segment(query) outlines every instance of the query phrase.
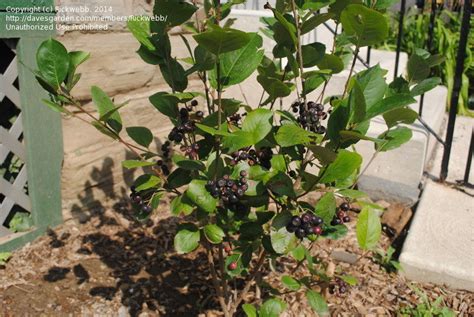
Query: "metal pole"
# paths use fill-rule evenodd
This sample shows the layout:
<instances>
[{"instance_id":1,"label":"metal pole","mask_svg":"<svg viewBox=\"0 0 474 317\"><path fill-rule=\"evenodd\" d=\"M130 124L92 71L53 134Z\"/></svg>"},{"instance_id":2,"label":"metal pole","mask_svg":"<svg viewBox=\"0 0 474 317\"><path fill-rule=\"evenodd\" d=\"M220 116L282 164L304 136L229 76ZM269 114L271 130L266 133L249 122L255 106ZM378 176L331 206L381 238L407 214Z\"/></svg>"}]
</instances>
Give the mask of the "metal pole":
<instances>
[{"instance_id":1,"label":"metal pole","mask_svg":"<svg viewBox=\"0 0 474 317\"><path fill-rule=\"evenodd\" d=\"M366 61L367 65L371 66L370 65L371 50L371 46L368 46L367 49L367 54Z\"/></svg>"},{"instance_id":2,"label":"metal pole","mask_svg":"<svg viewBox=\"0 0 474 317\"><path fill-rule=\"evenodd\" d=\"M453 89L450 102L449 116L444 150L441 168L440 179L442 181L446 180L448 173L448 168L453 137L458 106L458 102L462 80L462 75L464 68L464 62L466 54L466 49L470 25L470 18L472 7L472 2L469 0L464 2L463 14L460 33L459 43L456 60L456 66L454 78Z\"/></svg>"},{"instance_id":3,"label":"metal pole","mask_svg":"<svg viewBox=\"0 0 474 317\"><path fill-rule=\"evenodd\" d=\"M433 44L434 30L435 20L437 9L437 5L436 0L431 0L431 10L429 23L428 32L428 36L427 40L426 45L428 52L433 53L432 44ZM419 110L419 115L422 116L424 100L424 95L423 93L420 97Z\"/></svg>"},{"instance_id":4,"label":"metal pole","mask_svg":"<svg viewBox=\"0 0 474 317\"><path fill-rule=\"evenodd\" d=\"M469 177L471 166L472 161L472 157L474 153L474 128L473 126L471 137L468 155L467 158L466 166L463 183L466 184L470 183L469 182Z\"/></svg>"},{"instance_id":5,"label":"metal pole","mask_svg":"<svg viewBox=\"0 0 474 317\"><path fill-rule=\"evenodd\" d=\"M395 62L394 77L394 81L397 77L398 73L399 61L400 57L401 43L403 35L403 24L405 12L406 0L401 0L400 9L399 23L398 30L397 45Z\"/></svg>"}]
</instances>

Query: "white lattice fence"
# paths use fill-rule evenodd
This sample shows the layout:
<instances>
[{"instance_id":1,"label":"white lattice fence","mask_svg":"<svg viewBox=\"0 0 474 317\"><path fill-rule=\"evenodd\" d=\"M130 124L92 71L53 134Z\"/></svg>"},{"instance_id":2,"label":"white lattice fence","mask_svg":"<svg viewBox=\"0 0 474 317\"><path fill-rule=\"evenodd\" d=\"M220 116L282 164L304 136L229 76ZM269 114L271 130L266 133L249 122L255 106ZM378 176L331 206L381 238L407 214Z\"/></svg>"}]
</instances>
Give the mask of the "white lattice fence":
<instances>
[{"instance_id":1,"label":"white lattice fence","mask_svg":"<svg viewBox=\"0 0 474 317\"><path fill-rule=\"evenodd\" d=\"M3 168L3 172L0 178L0 197L3 197L0 204L0 237L7 235L12 233L6 227L7 221L13 212L21 208L27 211L31 211L31 204L26 189L27 180L26 163L26 154L24 145L21 140L23 131L22 122L22 117L21 112L10 120L14 120L8 128L5 121L0 128L0 164ZM2 107L2 113L5 117L7 112L12 113L11 108L14 107L21 109L20 102L20 94L18 89L15 84L18 78L17 59L15 48L8 47L5 43L1 43L1 56L12 58L3 61L4 70L0 77L0 107ZM11 172L12 163L14 163L13 167L17 171ZM9 41L10 46L15 42Z\"/></svg>"}]
</instances>

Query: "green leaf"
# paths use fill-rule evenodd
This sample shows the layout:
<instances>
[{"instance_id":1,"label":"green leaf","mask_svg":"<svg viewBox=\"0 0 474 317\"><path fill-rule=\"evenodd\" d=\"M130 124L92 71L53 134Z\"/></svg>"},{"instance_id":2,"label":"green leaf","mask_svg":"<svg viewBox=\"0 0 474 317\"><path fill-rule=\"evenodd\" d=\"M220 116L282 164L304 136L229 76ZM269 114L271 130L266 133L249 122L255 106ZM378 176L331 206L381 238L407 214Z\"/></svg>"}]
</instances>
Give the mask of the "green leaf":
<instances>
[{"instance_id":1,"label":"green leaf","mask_svg":"<svg viewBox=\"0 0 474 317\"><path fill-rule=\"evenodd\" d=\"M276 317L280 316L281 312L282 314L286 308L286 303L285 303L279 299L273 298L266 300L262 306L261 307L259 313L259 317Z\"/></svg>"},{"instance_id":2,"label":"green leaf","mask_svg":"<svg viewBox=\"0 0 474 317\"><path fill-rule=\"evenodd\" d=\"M299 282L292 277L287 275L283 276L282 276L281 280L285 287L292 291L296 291L300 289L301 285Z\"/></svg>"},{"instance_id":3,"label":"green leaf","mask_svg":"<svg viewBox=\"0 0 474 317\"><path fill-rule=\"evenodd\" d=\"M358 284L358 282L357 278L351 275L344 275L340 277L342 278L341 279L351 286L354 286Z\"/></svg>"},{"instance_id":4,"label":"green leaf","mask_svg":"<svg viewBox=\"0 0 474 317\"><path fill-rule=\"evenodd\" d=\"M313 142L323 137L315 133L310 132L294 124L283 124L278 130L275 136L275 139L278 144L283 147L288 147L296 145L304 144L308 144L313 141Z\"/></svg>"},{"instance_id":5,"label":"green leaf","mask_svg":"<svg viewBox=\"0 0 474 317\"><path fill-rule=\"evenodd\" d=\"M225 88L226 87L241 83L253 73L261 63L264 53L264 49L258 49L262 46L263 40L257 33L249 33L250 37L250 41L243 47L237 50L222 54L219 58L221 66L220 68L221 76L221 82ZM215 89L217 86L217 75L215 69L211 74L211 84Z\"/></svg>"},{"instance_id":6,"label":"green leaf","mask_svg":"<svg viewBox=\"0 0 474 317\"><path fill-rule=\"evenodd\" d=\"M348 228L344 225L337 225L335 226L331 226L326 228L323 233L322 236L328 239L332 239L335 240L340 239L346 236L348 231Z\"/></svg>"},{"instance_id":7,"label":"green leaf","mask_svg":"<svg viewBox=\"0 0 474 317\"><path fill-rule=\"evenodd\" d=\"M386 92L387 88L387 84L384 77L386 75L387 71L380 68L379 64L378 64L356 74L355 78L363 92L365 100L366 106L368 108L375 104L383 98Z\"/></svg>"},{"instance_id":8,"label":"green leaf","mask_svg":"<svg viewBox=\"0 0 474 317\"><path fill-rule=\"evenodd\" d=\"M278 195L291 197L292 198L296 197L296 195L293 188L293 184L291 178L285 173L279 172L269 180L266 185L270 190Z\"/></svg>"},{"instance_id":9,"label":"green leaf","mask_svg":"<svg viewBox=\"0 0 474 317\"><path fill-rule=\"evenodd\" d=\"M213 26L207 31L193 36L197 43L206 49L210 52L217 56L224 53L240 49L250 42L251 38L252 38L250 34L242 31L230 28L223 29L217 26Z\"/></svg>"},{"instance_id":10,"label":"green leaf","mask_svg":"<svg viewBox=\"0 0 474 317\"><path fill-rule=\"evenodd\" d=\"M175 119L179 117L179 111L177 106L179 99L176 97L166 92L159 92L149 97L149 100L154 107L160 112L165 115L171 118Z\"/></svg>"},{"instance_id":11,"label":"green leaf","mask_svg":"<svg viewBox=\"0 0 474 317\"><path fill-rule=\"evenodd\" d=\"M257 317L257 312L256 307L250 304L244 304L243 303L242 308L245 313L247 317Z\"/></svg>"},{"instance_id":12,"label":"green leaf","mask_svg":"<svg viewBox=\"0 0 474 317\"><path fill-rule=\"evenodd\" d=\"M104 125L96 121L92 121L91 124L94 127L100 132L109 137L115 140L118 139L118 135L114 132L110 130L103 126Z\"/></svg>"},{"instance_id":13,"label":"green leaf","mask_svg":"<svg viewBox=\"0 0 474 317\"><path fill-rule=\"evenodd\" d=\"M126 130L127 134L138 144L148 148L153 140L153 135L152 133L149 129L145 127L141 127L137 126L138 127L127 127Z\"/></svg>"},{"instance_id":14,"label":"green leaf","mask_svg":"<svg viewBox=\"0 0 474 317\"><path fill-rule=\"evenodd\" d=\"M212 243L217 244L222 242L225 235L224 231L218 226L215 224L209 224L204 227L204 233L207 239Z\"/></svg>"},{"instance_id":15,"label":"green leaf","mask_svg":"<svg viewBox=\"0 0 474 317\"><path fill-rule=\"evenodd\" d=\"M411 89L410 93L413 97L419 95L420 95L429 91L441 84L441 78L437 77L431 77L433 78L428 78L423 80L418 84L414 87Z\"/></svg>"},{"instance_id":16,"label":"green leaf","mask_svg":"<svg viewBox=\"0 0 474 317\"><path fill-rule=\"evenodd\" d=\"M196 226L190 223L186 223L179 226L178 231L174 238L174 247L178 254L183 254L188 253L194 250L198 247L200 238L200 232Z\"/></svg>"},{"instance_id":17,"label":"green leaf","mask_svg":"<svg viewBox=\"0 0 474 317\"><path fill-rule=\"evenodd\" d=\"M11 231L16 232L24 232L29 230L34 224L31 214L27 212L16 212L13 217L8 223L8 226Z\"/></svg>"},{"instance_id":18,"label":"green leaf","mask_svg":"<svg viewBox=\"0 0 474 317\"><path fill-rule=\"evenodd\" d=\"M332 150L328 148L316 145L309 145L308 148L314 155L319 161L322 165L327 165L331 163L336 159L337 155L337 153Z\"/></svg>"},{"instance_id":19,"label":"green leaf","mask_svg":"<svg viewBox=\"0 0 474 317\"><path fill-rule=\"evenodd\" d=\"M323 58L317 63L317 67L322 70L329 70L334 74L341 72L344 68L344 64L342 60L339 56L331 54L325 54Z\"/></svg>"},{"instance_id":20,"label":"green leaf","mask_svg":"<svg viewBox=\"0 0 474 317\"><path fill-rule=\"evenodd\" d=\"M191 18L194 12L199 8L187 2L179 0L155 0L155 4L153 10L153 16L165 17L164 21L159 21L157 19L151 23L151 28L152 32L161 33L165 32L167 28L180 25L184 23Z\"/></svg>"},{"instance_id":21,"label":"green leaf","mask_svg":"<svg viewBox=\"0 0 474 317\"><path fill-rule=\"evenodd\" d=\"M336 205L336 201L333 193L329 192L327 192L327 193L323 195L316 205L315 210L316 215L323 219L324 224L329 224L335 215L337 206Z\"/></svg>"},{"instance_id":22,"label":"green leaf","mask_svg":"<svg viewBox=\"0 0 474 317\"><path fill-rule=\"evenodd\" d=\"M0 265L3 266L4 266L9 259L12 255L12 253L10 252L0 252Z\"/></svg>"},{"instance_id":23,"label":"green leaf","mask_svg":"<svg viewBox=\"0 0 474 317\"><path fill-rule=\"evenodd\" d=\"M158 177L154 175L150 174L144 174L140 176L134 181L134 183L137 192L143 191L151 188L158 187L161 183L161 179Z\"/></svg>"},{"instance_id":24,"label":"green leaf","mask_svg":"<svg viewBox=\"0 0 474 317\"><path fill-rule=\"evenodd\" d=\"M195 49L194 51L195 65L198 70L203 71L207 71L213 69L214 66L216 62L216 57L202 46L198 45Z\"/></svg>"},{"instance_id":25,"label":"green leaf","mask_svg":"<svg viewBox=\"0 0 474 317\"><path fill-rule=\"evenodd\" d=\"M260 238L263 233L263 231L262 227L259 223L255 222L246 222L241 225L239 229L240 233L240 239L242 240L246 240L253 241Z\"/></svg>"},{"instance_id":26,"label":"green leaf","mask_svg":"<svg viewBox=\"0 0 474 317\"><path fill-rule=\"evenodd\" d=\"M313 91L331 77L328 74L323 71L311 71L309 72L305 72L303 76L304 80L305 78L305 83L303 93L304 94L306 95Z\"/></svg>"},{"instance_id":27,"label":"green leaf","mask_svg":"<svg viewBox=\"0 0 474 317\"><path fill-rule=\"evenodd\" d=\"M325 55L326 46L324 44L317 42L305 45L302 46L302 48L303 66L306 68L315 66L320 62L321 62Z\"/></svg>"},{"instance_id":28,"label":"green leaf","mask_svg":"<svg viewBox=\"0 0 474 317\"><path fill-rule=\"evenodd\" d=\"M177 188L187 184L191 181L191 177L190 172L181 168L177 168L168 176L167 183L167 188Z\"/></svg>"},{"instance_id":29,"label":"green leaf","mask_svg":"<svg viewBox=\"0 0 474 317\"><path fill-rule=\"evenodd\" d=\"M313 30L321 24L332 18L335 15L331 13L321 13L313 16L307 20L302 23L301 29L301 33L302 35L312 31Z\"/></svg>"},{"instance_id":30,"label":"green leaf","mask_svg":"<svg viewBox=\"0 0 474 317\"><path fill-rule=\"evenodd\" d=\"M155 47L149 38L150 36L150 21L144 15L139 17L135 17L127 21L127 26L130 31L137 40L146 48L151 51L155 50Z\"/></svg>"},{"instance_id":31,"label":"green leaf","mask_svg":"<svg viewBox=\"0 0 474 317\"><path fill-rule=\"evenodd\" d=\"M214 212L217 205L217 199L211 196L211 194L207 191L206 186L207 181L195 179L191 181L186 192L187 197L195 204L200 208L206 212L210 213Z\"/></svg>"},{"instance_id":32,"label":"green leaf","mask_svg":"<svg viewBox=\"0 0 474 317\"><path fill-rule=\"evenodd\" d=\"M383 14L380 13L361 4L350 4L341 12L341 22L345 33L349 36L349 40L358 47L369 46L382 42L388 35L388 26L387 21Z\"/></svg>"},{"instance_id":33,"label":"green leaf","mask_svg":"<svg viewBox=\"0 0 474 317\"><path fill-rule=\"evenodd\" d=\"M356 199L363 198L367 197L367 194L363 192L358 190L348 189L342 189L336 192L344 197L346 197L352 199Z\"/></svg>"},{"instance_id":34,"label":"green leaf","mask_svg":"<svg viewBox=\"0 0 474 317\"><path fill-rule=\"evenodd\" d=\"M178 196L173 199L170 205L171 211L171 212L174 216L178 216L181 214L187 215L191 214L194 209L188 197L183 195L184 196Z\"/></svg>"},{"instance_id":35,"label":"green leaf","mask_svg":"<svg viewBox=\"0 0 474 317\"><path fill-rule=\"evenodd\" d=\"M92 99L98 110L100 118L109 113L116 107L112 101L109 97L103 90L96 86L92 86L91 91ZM107 120L105 121L115 132L119 133L122 129L122 121L120 116L118 112L113 112L113 114L109 116Z\"/></svg>"},{"instance_id":36,"label":"green leaf","mask_svg":"<svg viewBox=\"0 0 474 317\"><path fill-rule=\"evenodd\" d=\"M358 219L356 227L356 233L359 246L363 249L373 249L377 244L380 238L381 234L381 226L380 219L376 211L372 208L368 206L365 206L360 213Z\"/></svg>"},{"instance_id":37,"label":"green leaf","mask_svg":"<svg viewBox=\"0 0 474 317\"><path fill-rule=\"evenodd\" d=\"M386 123L388 128L391 128L401 123L408 124L415 122L418 117L418 113L410 108L406 108L402 107L403 108L398 108L387 112L383 114L383 117Z\"/></svg>"},{"instance_id":38,"label":"green leaf","mask_svg":"<svg viewBox=\"0 0 474 317\"><path fill-rule=\"evenodd\" d=\"M122 161L122 166L127 169L132 169L140 167L152 166L156 164L155 162L151 162L135 160L124 160L126 161Z\"/></svg>"},{"instance_id":39,"label":"green leaf","mask_svg":"<svg viewBox=\"0 0 474 317\"><path fill-rule=\"evenodd\" d=\"M335 181L343 181L354 173L360 166L362 162L362 157L358 153L352 152L345 150L340 150L335 161L328 166L325 171L320 180L321 183L331 183Z\"/></svg>"},{"instance_id":40,"label":"green leaf","mask_svg":"<svg viewBox=\"0 0 474 317\"><path fill-rule=\"evenodd\" d=\"M287 165L285 160L285 156L281 154L275 154L277 155L273 155L271 159L271 166L274 170L282 172L286 172L287 168Z\"/></svg>"},{"instance_id":41,"label":"green leaf","mask_svg":"<svg viewBox=\"0 0 474 317\"><path fill-rule=\"evenodd\" d=\"M150 200L150 206L154 209L158 208L160 202L163 195L163 191L159 191L161 192L155 192Z\"/></svg>"},{"instance_id":42,"label":"green leaf","mask_svg":"<svg viewBox=\"0 0 474 317\"><path fill-rule=\"evenodd\" d=\"M62 106L58 104L46 99L42 99L42 102L51 109L56 112L61 113L70 113L69 111Z\"/></svg>"},{"instance_id":43,"label":"green leaf","mask_svg":"<svg viewBox=\"0 0 474 317\"><path fill-rule=\"evenodd\" d=\"M274 9L272 9L273 12L276 19L279 23L286 31L287 35L290 38L294 45L296 45L297 41L297 35L296 26L291 22L286 19L281 13ZM275 38L278 44L278 37Z\"/></svg>"},{"instance_id":44,"label":"green leaf","mask_svg":"<svg viewBox=\"0 0 474 317\"><path fill-rule=\"evenodd\" d=\"M302 261L305 257L305 250L304 246L300 244L298 247L294 248L291 252L291 254L296 261Z\"/></svg>"},{"instance_id":45,"label":"green leaf","mask_svg":"<svg viewBox=\"0 0 474 317\"><path fill-rule=\"evenodd\" d=\"M272 124L273 114L270 110L261 108L248 112L246 117L242 125L242 131L246 132L251 133L255 144L259 142L264 138L265 138L272 128Z\"/></svg>"},{"instance_id":46,"label":"green leaf","mask_svg":"<svg viewBox=\"0 0 474 317\"><path fill-rule=\"evenodd\" d=\"M202 171L205 170L205 165L203 162L196 160L187 159L186 157L181 155L176 154L172 156L172 160L176 165L183 169L192 171L193 170L198 170Z\"/></svg>"},{"instance_id":47,"label":"green leaf","mask_svg":"<svg viewBox=\"0 0 474 317\"><path fill-rule=\"evenodd\" d=\"M188 84L188 80L185 71L183 67L176 59L172 58L168 58L165 63L159 65L161 73L162 73L163 77L169 86L174 90L182 92L187 88Z\"/></svg>"},{"instance_id":48,"label":"green leaf","mask_svg":"<svg viewBox=\"0 0 474 317\"><path fill-rule=\"evenodd\" d=\"M366 112L366 104L364 95L361 87L358 81L354 81L349 97L350 120L350 122L357 123L364 121Z\"/></svg>"},{"instance_id":49,"label":"green leaf","mask_svg":"<svg viewBox=\"0 0 474 317\"><path fill-rule=\"evenodd\" d=\"M422 81L428 77L430 73L430 67L427 61L422 57L415 54L410 56L407 65L407 78L410 83L418 83Z\"/></svg>"},{"instance_id":50,"label":"green leaf","mask_svg":"<svg viewBox=\"0 0 474 317\"><path fill-rule=\"evenodd\" d=\"M374 117L385 113L391 110L409 105L417 101L411 96L407 94L397 94L385 98L381 100L375 104L371 107L367 109L366 114L366 121Z\"/></svg>"},{"instance_id":51,"label":"green leaf","mask_svg":"<svg viewBox=\"0 0 474 317\"><path fill-rule=\"evenodd\" d=\"M378 136L380 139L384 139L386 141L381 144L376 144L376 149L382 152L392 150L399 147L410 140L412 136L412 130L406 127L397 127L397 128L384 133Z\"/></svg>"},{"instance_id":52,"label":"green leaf","mask_svg":"<svg viewBox=\"0 0 474 317\"><path fill-rule=\"evenodd\" d=\"M281 97L285 97L291 94L291 89L289 85L276 78L268 77L267 77L263 75L258 75L257 80L264 89L272 99L275 99Z\"/></svg>"},{"instance_id":53,"label":"green leaf","mask_svg":"<svg viewBox=\"0 0 474 317\"><path fill-rule=\"evenodd\" d=\"M284 226L277 231L272 231L270 235L271 242L272 246L275 251L276 252L280 254L285 254L291 251L295 246L296 242L296 238L294 234L288 232Z\"/></svg>"},{"instance_id":54,"label":"green leaf","mask_svg":"<svg viewBox=\"0 0 474 317\"><path fill-rule=\"evenodd\" d=\"M327 305L323 297L318 293L312 290L309 290L305 293L308 303L311 307L319 316L326 315L330 312Z\"/></svg>"},{"instance_id":55,"label":"green leaf","mask_svg":"<svg viewBox=\"0 0 474 317\"><path fill-rule=\"evenodd\" d=\"M42 42L37 51L36 56L37 65L43 79L56 90L58 89L68 74L70 59L66 48L59 42L51 38Z\"/></svg>"}]
</instances>

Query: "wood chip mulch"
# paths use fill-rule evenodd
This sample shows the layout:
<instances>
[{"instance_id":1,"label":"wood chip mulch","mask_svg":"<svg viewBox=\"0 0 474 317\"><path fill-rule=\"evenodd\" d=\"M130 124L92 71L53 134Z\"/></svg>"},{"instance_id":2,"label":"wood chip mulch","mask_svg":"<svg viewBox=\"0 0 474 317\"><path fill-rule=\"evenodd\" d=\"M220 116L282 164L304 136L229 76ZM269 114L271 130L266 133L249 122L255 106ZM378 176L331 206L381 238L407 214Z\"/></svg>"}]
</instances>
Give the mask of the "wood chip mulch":
<instances>
[{"instance_id":1,"label":"wood chip mulch","mask_svg":"<svg viewBox=\"0 0 474 317\"><path fill-rule=\"evenodd\" d=\"M178 219L166 215L167 204L145 225L138 225L131 220L126 203L117 203L111 210L85 214L77 219L68 221L14 253L6 267L0 270L0 316L75 315L126 316L221 316L213 292L205 254L201 249L184 256L176 254L173 249L173 237ZM401 307L417 305L420 299L414 288L423 292L433 301L442 295L444 305L455 311L457 316L474 316L474 293L429 284L411 283L398 274L387 274L373 260L371 254L358 250L353 223L346 238L337 241L323 240L313 248L313 254L321 258L323 263L328 262L330 267L324 269L355 276L359 282L357 286L350 287L347 293L341 296L327 296L331 316L394 316ZM313 316L302 291L285 295L288 308L283 316ZM268 268L263 280L279 290L284 291L277 275ZM293 259L285 259L275 268L283 272L291 270L296 264ZM262 303L255 299L254 287L245 300L249 302ZM391 241L384 236L379 246L386 249ZM298 269L299 276L307 274L306 267ZM346 255L348 260L338 255L334 260L334 254ZM238 280L236 287L243 287Z\"/></svg>"}]
</instances>

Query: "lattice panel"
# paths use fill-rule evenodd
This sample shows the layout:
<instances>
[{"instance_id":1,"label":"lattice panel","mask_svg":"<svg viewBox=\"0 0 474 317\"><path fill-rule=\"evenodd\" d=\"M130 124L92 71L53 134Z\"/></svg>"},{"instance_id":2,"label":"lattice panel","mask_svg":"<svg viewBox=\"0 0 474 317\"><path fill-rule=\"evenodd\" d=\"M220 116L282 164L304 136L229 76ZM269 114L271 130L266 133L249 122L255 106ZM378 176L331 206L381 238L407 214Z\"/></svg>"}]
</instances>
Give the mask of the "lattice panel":
<instances>
[{"instance_id":1,"label":"lattice panel","mask_svg":"<svg viewBox=\"0 0 474 317\"><path fill-rule=\"evenodd\" d=\"M19 88L17 83L18 79L16 48L17 41L7 40L0 40L0 54L2 58L0 65L0 237L11 234L7 227L9 221L15 212L20 211L31 211L31 204L27 189L26 154L25 147L22 141L23 134L22 119Z\"/></svg>"}]
</instances>

